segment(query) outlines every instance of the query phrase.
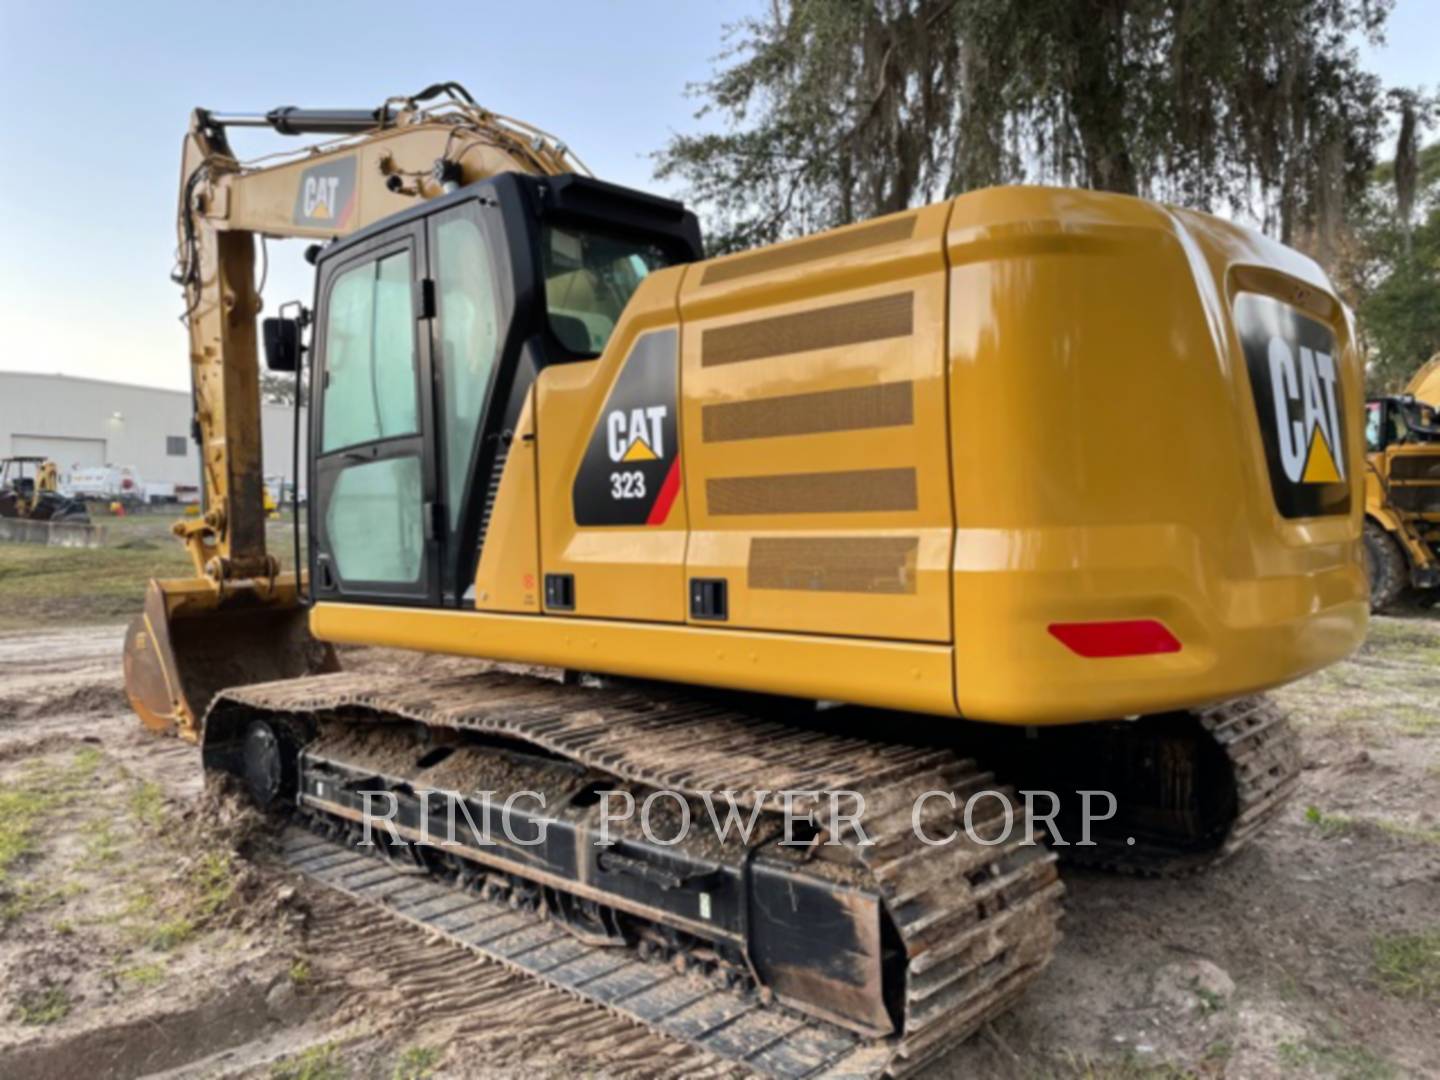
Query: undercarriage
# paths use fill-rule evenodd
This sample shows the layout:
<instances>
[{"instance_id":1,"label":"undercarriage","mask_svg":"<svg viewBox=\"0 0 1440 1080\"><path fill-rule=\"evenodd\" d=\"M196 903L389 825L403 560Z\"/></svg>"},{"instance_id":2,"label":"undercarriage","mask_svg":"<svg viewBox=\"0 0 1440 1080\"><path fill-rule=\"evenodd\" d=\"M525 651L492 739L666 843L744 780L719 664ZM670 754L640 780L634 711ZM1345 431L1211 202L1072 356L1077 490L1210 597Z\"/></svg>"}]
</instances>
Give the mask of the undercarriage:
<instances>
[{"instance_id":1,"label":"undercarriage","mask_svg":"<svg viewBox=\"0 0 1440 1080\"><path fill-rule=\"evenodd\" d=\"M428 683L345 673L234 689L221 694L207 715L205 768L240 776L256 800L308 831L285 841L292 863L331 886L396 907L478 950L758 1071L783 1076L904 1073L931 1059L1012 1006L1047 964L1058 940L1062 893L1055 856L1143 874L1189 872L1229 855L1272 814L1293 785L1298 766L1284 717L1261 699L1130 723L1055 729L1030 737L982 730L959 748L923 738L885 743L847 731L906 730L906 717L877 730L875 712L759 707L657 686L585 687L498 672ZM1114 814L1080 800L1108 783L1116 796ZM1056 808L1017 789L1055 791Z\"/></svg>"}]
</instances>

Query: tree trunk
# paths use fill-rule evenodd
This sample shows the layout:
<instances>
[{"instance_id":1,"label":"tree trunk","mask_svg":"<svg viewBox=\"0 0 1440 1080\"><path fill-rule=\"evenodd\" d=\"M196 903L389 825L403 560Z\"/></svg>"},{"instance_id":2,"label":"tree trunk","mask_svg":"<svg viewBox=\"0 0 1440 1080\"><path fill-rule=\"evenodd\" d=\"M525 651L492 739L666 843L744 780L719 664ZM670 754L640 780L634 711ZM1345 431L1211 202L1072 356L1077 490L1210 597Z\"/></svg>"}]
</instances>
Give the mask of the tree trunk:
<instances>
[{"instance_id":1,"label":"tree trunk","mask_svg":"<svg viewBox=\"0 0 1440 1080\"><path fill-rule=\"evenodd\" d=\"M1124 34L1128 0L1091 0L1071 5L1072 27L1071 40L1077 43L1073 54L1074 76L1069 89L1069 105L1077 124L1083 159L1084 181L1087 187L1133 195L1139 193L1138 177L1128 145L1127 105L1124 70Z\"/></svg>"}]
</instances>

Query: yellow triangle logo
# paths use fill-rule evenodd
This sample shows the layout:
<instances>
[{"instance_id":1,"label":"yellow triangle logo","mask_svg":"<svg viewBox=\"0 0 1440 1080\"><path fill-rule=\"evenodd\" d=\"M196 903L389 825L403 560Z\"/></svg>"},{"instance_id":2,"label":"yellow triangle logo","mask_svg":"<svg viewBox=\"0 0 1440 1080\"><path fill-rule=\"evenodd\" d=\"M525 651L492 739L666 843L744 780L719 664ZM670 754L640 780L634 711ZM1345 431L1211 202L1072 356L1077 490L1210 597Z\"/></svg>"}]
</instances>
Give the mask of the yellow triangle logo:
<instances>
[{"instance_id":1,"label":"yellow triangle logo","mask_svg":"<svg viewBox=\"0 0 1440 1080\"><path fill-rule=\"evenodd\" d=\"M1302 483L1338 483L1342 481L1330 449L1317 426L1313 433L1306 466L1302 479Z\"/></svg>"},{"instance_id":2,"label":"yellow triangle logo","mask_svg":"<svg viewBox=\"0 0 1440 1080\"><path fill-rule=\"evenodd\" d=\"M327 204L323 202L319 202L315 206L310 215L313 218L329 218L331 215Z\"/></svg>"},{"instance_id":3,"label":"yellow triangle logo","mask_svg":"<svg viewBox=\"0 0 1440 1080\"><path fill-rule=\"evenodd\" d=\"M622 460L626 462L654 461L659 459L643 438L636 438L624 455Z\"/></svg>"}]
</instances>

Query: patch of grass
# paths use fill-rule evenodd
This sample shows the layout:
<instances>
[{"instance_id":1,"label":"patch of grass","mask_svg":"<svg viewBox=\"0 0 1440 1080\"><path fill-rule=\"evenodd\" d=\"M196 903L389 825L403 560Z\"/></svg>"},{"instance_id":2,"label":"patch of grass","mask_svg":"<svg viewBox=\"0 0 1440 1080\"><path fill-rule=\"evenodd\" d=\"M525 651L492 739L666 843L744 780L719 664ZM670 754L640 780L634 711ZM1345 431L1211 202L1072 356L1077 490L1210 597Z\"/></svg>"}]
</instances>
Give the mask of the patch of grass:
<instances>
[{"instance_id":1,"label":"patch of grass","mask_svg":"<svg viewBox=\"0 0 1440 1080\"><path fill-rule=\"evenodd\" d=\"M1222 995L1196 984L1193 989L1200 1002L1202 1014L1208 1015L1221 1010L1225 1007L1225 999Z\"/></svg>"},{"instance_id":2,"label":"patch of grass","mask_svg":"<svg viewBox=\"0 0 1440 1080\"><path fill-rule=\"evenodd\" d=\"M392 1073L392 1080L427 1080L434 1075L434 1070L440 1060L441 1052L438 1048L414 1046L407 1049L402 1053Z\"/></svg>"},{"instance_id":3,"label":"patch of grass","mask_svg":"<svg viewBox=\"0 0 1440 1080\"><path fill-rule=\"evenodd\" d=\"M1348 727L1367 725L1373 722L1375 718L1374 708L1351 706L1341 710L1335 718L1337 724Z\"/></svg>"},{"instance_id":4,"label":"patch of grass","mask_svg":"<svg viewBox=\"0 0 1440 1080\"><path fill-rule=\"evenodd\" d=\"M155 829L163 822L165 815L165 799L163 790L157 782L147 780L140 784L131 794L129 800L129 808L132 815L140 825L150 829Z\"/></svg>"},{"instance_id":5,"label":"patch of grass","mask_svg":"<svg viewBox=\"0 0 1440 1080\"><path fill-rule=\"evenodd\" d=\"M139 613L149 578L190 577L193 573L192 563L180 543L170 535L170 524L182 515L177 512L114 518L100 513L94 520L106 526L111 546L91 549L66 549L24 544L0 544L0 610L0 630L92 622L113 622ZM266 529L271 549L287 567L292 549L288 524L271 522Z\"/></svg>"},{"instance_id":6,"label":"patch of grass","mask_svg":"<svg viewBox=\"0 0 1440 1080\"><path fill-rule=\"evenodd\" d=\"M1234 1050L1233 1044L1226 1040L1218 1040L1206 1046L1201 1055L1201 1060L1207 1063L1222 1064L1228 1061L1233 1054Z\"/></svg>"},{"instance_id":7,"label":"patch of grass","mask_svg":"<svg viewBox=\"0 0 1440 1080\"><path fill-rule=\"evenodd\" d=\"M348 1070L338 1058L338 1048L334 1043L309 1048L303 1053L276 1063L271 1070L271 1080L344 1080L348 1075Z\"/></svg>"},{"instance_id":8,"label":"patch of grass","mask_svg":"<svg viewBox=\"0 0 1440 1080\"><path fill-rule=\"evenodd\" d=\"M4 557L0 561L0 609L26 613L23 619L8 620L14 627L109 621L136 614L142 606L146 584L151 577L187 576L192 573L190 560L179 543L172 540L153 549L117 548L75 549L41 547L34 545L4 545Z\"/></svg>"},{"instance_id":9,"label":"patch of grass","mask_svg":"<svg viewBox=\"0 0 1440 1080\"><path fill-rule=\"evenodd\" d=\"M1397 996L1425 1000L1440 999L1440 929L1421 933L1378 936L1372 940L1373 964L1378 982L1383 989Z\"/></svg>"},{"instance_id":10,"label":"patch of grass","mask_svg":"<svg viewBox=\"0 0 1440 1080\"><path fill-rule=\"evenodd\" d=\"M190 942L232 898L235 886L230 852L211 851L203 854L186 870L181 880L183 890L169 889L158 895L147 885L133 886L126 902L103 920L122 924L134 944L161 952L173 951Z\"/></svg>"},{"instance_id":11,"label":"patch of grass","mask_svg":"<svg viewBox=\"0 0 1440 1080\"><path fill-rule=\"evenodd\" d=\"M1330 838L1348 833L1353 829L1355 822L1347 816L1327 814L1312 804L1306 808L1305 815L1306 821L1317 828L1323 838Z\"/></svg>"},{"instance_id":12,"label":"patch of grass","mask_svg":"<svg viewBox=\"0 0 1440 1080\"><path fill-rule=\"evenodd\" d=\"M189 874L189 883L196 893L195 910L196 916L201 920L210 918L232 899L234 891L234 874L230 852L215 851L204 854Z\"/></svg>"},{"instance_id":13,"label":"patch of grass","mask_svg":"<svg viewBox=\"0 0 1440 1080\"><path fill-rule=\"evenodd\" d=\"M307 985L313 977L311 968L307 960L297 957L292 963L289 970L289 977L292 984L298 987Z\"/></svg>"},{"instance_id":14,"label":"patch of grass","mask_svg":"<svg viewBox=\"0 0 1440 1080\"><path fill-rule=\"evenodd\" d=\"M140 885L132 888L124 905L111 916L107 917L107 921L115 921L144 918L155 911L155 898L148 886Z\"/></svg>"},{"instance_id":15,"label":"patch of grass","mask_svg":"<svg viewBox=\"0 0 1440 1080\"><path fill-rule=\"evenodd\" d=\"M1436 649L1440 644L1440 636L1402 620L1384 619L1372 619L1369 624L1365 645L1376 651L1407 653L1416 650Z\"/></svg>"},{"instance_id":16,"label":"patch of grass","mask_svg":"<svg viewBox=\"0 0 1440 1080\"><path fill-rule=\"evenodd\" d=\"M45 817L73 802L93 778L103 759L101 751L86 746L75 753L70 762L62 764L45 761L32 764L6 783L0 794L0 895L5 894L8 874L19 861L37 851L37 834Z\"/></svg>"},{"instance_id":17,"label":"patch of grass","mask_svg":"<svg viewBox=\"0 0 1440 1080\"><path fill-rule=\"evenodd\" d=\"M1375 819L1355 818L1338 814L1329 814L1312 805L1305 812L1305 820L1316 828L1325 839L1348 834L1366 832L1373 836L1377 833L1400 839L1440 844L1440 829L1420 827L1387 819Z\"/></svg>"},{"instance_id":18,"label":"patch of grass","mask_svg":"<svg viewBox=\"0 0 1440 1080\"><path fill-rule=\"evenodd\" d=\"M1386 819L1380 819L1376 823L1381 830L1390 835L1403 839L1412 840L1432 844L1440 844L1440 829L1418 827Z\"/></svg>"},{"instance_id":19,"label":"patch of grass","mask_svg":"<svg viewBox=\"0 0 1440 1080\"><path fill-rule=\"evenodd\" d=\"M42 990L20 996L14 1014L23 1025L40 1026L56 1023L68 1015L73 1007L73 1002L68 992L62 987L50 987Z\"/></svg>"},{"instance_id":20,"label":"patch of grass","mask_svg":"<svg viewBox=\"0 0 1440 1080\"><path fill-rule=\"evenodd\" d=\"M116 973L120 980L139 987L154 986L164 981L166 977L166 970L163 965L155 963L134 966Z\"/></svg>"},{"instance_id":21,"label":"patch of grass","mask_svg":"<svg viewBox=\"0 0 1440 1080\"><path fill-rule=\"evenodd\" d=\"M93 869L97 869L107 864L115 862L119 857L123 838L115 828L112 821L107 818L89 832L85 840L86 856L81 865Z\"/></svg>"},{"instance_id":22,"label":"patch of grass","mask_svg":"<svg viewBox=\"0 0 1440 1080\"><path fill-rule=\"evenodd\" d=\"M1364 1046L1344 1043L1321 1043L1307 1040L1301 1043L1283 1042L1278 1045L1277 1051L1282 1064L1295 1069L1306 1069L1313 1073L1342 1080L1393 1080L1399 1075L1393 1065Z\"/></svg>"},{"instance_id":23,"label":"patch of grass","mask_svg":"<svg viewBox=\"0 0 1440 1080\"><path fill-rule=\"evenodd\" d=\"M148 947L161 952L171 951L186 943L194 936L196 927L189 919L182 916L177 916L160 921L149 928L144 937L144 942Z\"/></svg>"},{"instance_id":24,"label":"patch of grass","mask_svg":"<svg viewBox=\"0 0 1440 1080\"><path fill-rule=\"evenodd\" d=\"M26 914L61 904L70 897L84 891L84 886L74 882L57 888L49 888L26 881L6 894L0 894L0 928L17 921Z\"/></svg>"},{"instance_id":25,"label":"patch of grass","mask_svg":"<svg viewBox=\"0 0 1440 1080\"><path fill-rule=\"evenodd\" d=\"M1409 707L1396 711L1400 722L1399 732L1407 737L1421 738L1440 734L1440 716L1433 711L1415 707Z\"/></svg>"}]
</instances>

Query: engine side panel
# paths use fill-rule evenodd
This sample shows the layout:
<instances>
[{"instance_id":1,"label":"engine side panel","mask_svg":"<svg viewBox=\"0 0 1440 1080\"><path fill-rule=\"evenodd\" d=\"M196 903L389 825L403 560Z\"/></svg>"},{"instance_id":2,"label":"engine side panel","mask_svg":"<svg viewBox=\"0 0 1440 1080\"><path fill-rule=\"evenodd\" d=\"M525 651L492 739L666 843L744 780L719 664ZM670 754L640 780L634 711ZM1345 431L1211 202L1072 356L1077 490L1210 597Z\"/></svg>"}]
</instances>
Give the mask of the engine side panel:
<instances>
[{"instance_id":1,"label":"engine side panel","mask_svg":"<svg viewBox=\"0 0 1440 1080\"><path fill-rule=\"evenodd\" d=\"M703 264L687 275L680 303L685 330L682 368L686 495L692 527L687 568L690 577L728 582L728 626L946 643L951 638L949 562L953 525L947 455L944 226L950 207L942 204Z\"/></svg>"}]
</instances>

